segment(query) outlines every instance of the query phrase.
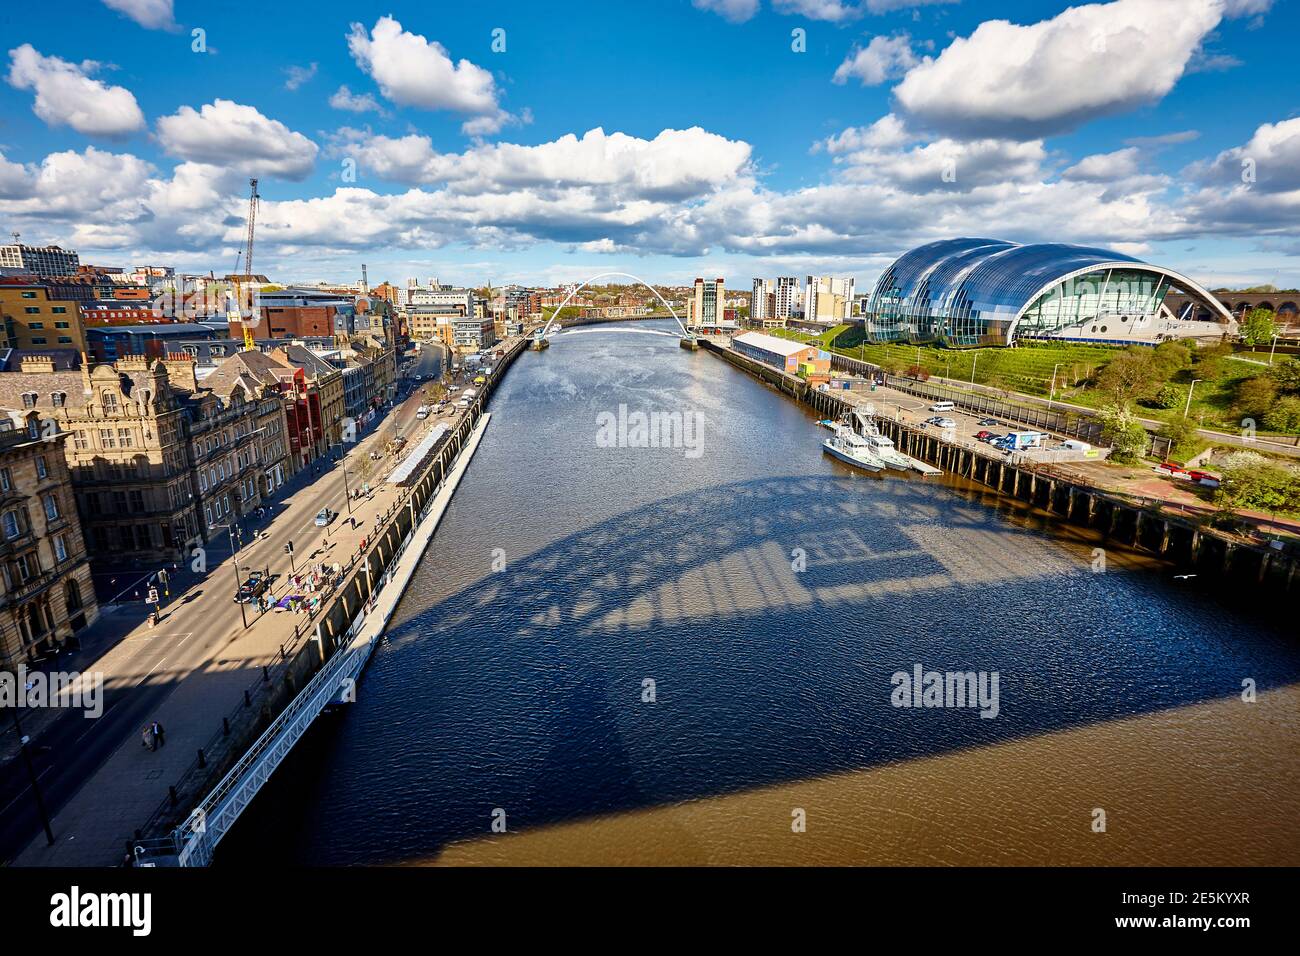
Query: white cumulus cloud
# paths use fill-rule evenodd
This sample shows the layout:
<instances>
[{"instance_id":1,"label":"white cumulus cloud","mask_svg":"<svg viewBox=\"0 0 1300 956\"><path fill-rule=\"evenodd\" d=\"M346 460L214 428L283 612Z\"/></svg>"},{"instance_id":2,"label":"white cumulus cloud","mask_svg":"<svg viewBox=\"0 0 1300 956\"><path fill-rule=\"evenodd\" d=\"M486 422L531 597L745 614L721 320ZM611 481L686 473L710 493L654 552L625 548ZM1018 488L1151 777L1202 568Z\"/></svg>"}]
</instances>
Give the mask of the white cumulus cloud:
<instances>
[{"instance_id":1,"label":"white cumulus cloud","mask_svg":"<svg viewBox=\"0 0 1300 956\"><path fill-rule=\"evenodd\" d=\"M33 90L35 94L33 109L37 116L50 126L66 125L89 136L121 137L145 127L144 117L133 94L123 87L108 85L90 76L99 66L92 61L74 64L54 56L43 56L28 43L9 51L11 63L8 79L9 84L20 90Z\"/></svg>"},{"instance_id":2,"label":"white cumulus cloud","mask_svg":"<svg viewBox=\"0 0 1300 956\"><path fill-rule=\"evenodd\" d=\"M835 71L833 82L844 85L850 78L857 78L863 86L878 85L900 76L920 62L911 49L910 39L906 34L890 37L880 35L873 37L866 47L856 47Z\"/></svg>"},{"instance_id":3,"label":"white cumulus cloud","mask_svg":"<svg viewBox=\"0 0 1300 956\"><path fill-rule=\"evenodd\" d=\"M256 108L217 98L197 111L184 105L174 114L159 119L157 123L158 139L168 153L181 159L228 168L250 175L273 175L291 179L302 179L311 172L318 150L317 145L305 136L260 113Z\"/></svg>"},{"instance_id":4,"label":"white cumulus cloud","mask_svg":"<svg viewBox=\"0 0 1300 956\"><path fill-rule=\"evenodd\" d=\"M390 16L382 16L368 32L362 23L353 23L348 38L349 51L360 68L375 80L384 96L393 103L433 110L442 109L465 113L495 116L500 110L495 83L491 72L465 59L454 63L446 49L437 42L404 30L400 22Z\"/></svg>"},{"instance_id":5,"label":"white cumulus cloud","mask_svg":"<svg viewBox=\"0 0 1300 956\"><path fill-rule=\"evenodd\" d=\"M692 5L698 9L716 13L732 23L746 22L751 19L758 13L760 5L758 0L692 0Z\"/></svg>"},{"instance_id":6,"label":"white cumulus cloud","mask_svg":"<svg viewBox=\"0 0 1300 956\"><path fill-rule=\"evenodd\" d=\"M128 17L146 29L159 29L173 31L178 28L174 18L173 0L103 0L105 6Z\"/></svg>"},{"instance_id":7,"label":"white cumulus cloud","mask_svg":"<svg viewBox=\"0 0 1300 956\"><path fill-rule=\"evenodd\" d=\"M1174 87L1207 36L1223 18L1224 0L1115 0L1109 3L1070 7L1051 19L1022 26L1005 20L984 21L968 38L958 37L936 57L925 57L894 89L904 110L936 129L960 135L993 135L1032 138L1074 128L1091 119L1157 101Z\"/></svg>"}]
</instances>

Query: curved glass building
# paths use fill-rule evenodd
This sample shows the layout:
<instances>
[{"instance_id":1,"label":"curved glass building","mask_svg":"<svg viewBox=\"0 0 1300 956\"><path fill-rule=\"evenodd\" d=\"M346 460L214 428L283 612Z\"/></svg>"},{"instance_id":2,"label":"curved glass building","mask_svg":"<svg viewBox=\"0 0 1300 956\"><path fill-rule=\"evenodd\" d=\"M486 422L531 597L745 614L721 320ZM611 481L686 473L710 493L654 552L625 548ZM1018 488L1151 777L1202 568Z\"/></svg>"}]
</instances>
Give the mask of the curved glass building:
<instances>
[{"instance_id":1,"label":"curved glass building","mask_svg":"<svg viewBox=\"0 0 1300 956\"><path fill-rule=\"evenodd\" d=\"M1018 338L1048 337L1112 343L1157 342L1173 338L1213 337L1237 330L1232 314L1205 289L1175 272L1115 251L1057 243L1021 244L987 238L958 238L922 245L900 256L880 277L867 306L866 335L874 341L927 342L956 346L1010 345ZM1171 312L1163 302L1170 290L1180 290L1210 313L1212 321L1199 321Z\"/></svg>"}]
</instances>

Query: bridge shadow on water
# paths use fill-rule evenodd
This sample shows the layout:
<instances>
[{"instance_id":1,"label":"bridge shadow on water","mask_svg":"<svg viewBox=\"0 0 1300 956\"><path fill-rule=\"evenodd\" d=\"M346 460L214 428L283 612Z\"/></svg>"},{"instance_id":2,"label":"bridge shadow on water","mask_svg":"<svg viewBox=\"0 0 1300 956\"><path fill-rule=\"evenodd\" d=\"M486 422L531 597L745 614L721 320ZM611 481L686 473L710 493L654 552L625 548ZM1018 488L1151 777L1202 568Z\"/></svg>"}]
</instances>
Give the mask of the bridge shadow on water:
<instances>
[{"instance_id":1,"label":"bridge shadow on water","mask_svg":"<svg viewBox=\"0 0 1300 956\"><path fill-rule=\"evenodd\" d=\"M451 842L486 835L494 808L504 808L512 831L904 761L1238 694L1247 676L1263 691L1300 679L1300 646L1279 615L1230 605L1231 598L1174 583L1167 572L1115 555L1105 573L1093 573L1090 541L1072 544L985 505L976 493L917 481L811 476L744 481L666 498L569 535L493 574L469 575L450 552L429 553L350 710L322 721L224 845L218 857L236 861L275 842L301 863L378 863L430 858ZM983 720L976 709L904 709L891 705L891 675L920 663L925 670L999 672L999 715ZM654 702L645 702L646 680L653 680Z\"/></svg>"}]
</instances>

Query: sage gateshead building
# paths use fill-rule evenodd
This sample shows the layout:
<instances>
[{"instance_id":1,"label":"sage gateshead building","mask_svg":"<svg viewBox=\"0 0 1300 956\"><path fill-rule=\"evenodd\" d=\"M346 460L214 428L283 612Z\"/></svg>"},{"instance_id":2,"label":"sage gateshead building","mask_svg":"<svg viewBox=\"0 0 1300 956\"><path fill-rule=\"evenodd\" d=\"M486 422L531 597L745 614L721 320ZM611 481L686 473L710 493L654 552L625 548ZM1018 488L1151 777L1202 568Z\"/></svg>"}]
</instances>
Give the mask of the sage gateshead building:
<instances>
[{"instance_id":1,"label":"sage gateshead building","mask_svg":"<svg viewBox=\"0 0 1300 956\"><path fill-rule=\"evenodd\" d=\"M1172 339L1219 339L1238 330L1234 317L1210 292L1183 275L1115 251L1057 243L1023 244L984 238L956 238L923 245L903 254L881 275L869 300L864 321L868 340L883 342L935 343L958 347L1011 345L1020 339L1047 338L1115 344L1156 343ZM1171 292L1182 292L1188 300L1177 315L1166 306L1165 297Z\"/></svg>"}]
</instances>

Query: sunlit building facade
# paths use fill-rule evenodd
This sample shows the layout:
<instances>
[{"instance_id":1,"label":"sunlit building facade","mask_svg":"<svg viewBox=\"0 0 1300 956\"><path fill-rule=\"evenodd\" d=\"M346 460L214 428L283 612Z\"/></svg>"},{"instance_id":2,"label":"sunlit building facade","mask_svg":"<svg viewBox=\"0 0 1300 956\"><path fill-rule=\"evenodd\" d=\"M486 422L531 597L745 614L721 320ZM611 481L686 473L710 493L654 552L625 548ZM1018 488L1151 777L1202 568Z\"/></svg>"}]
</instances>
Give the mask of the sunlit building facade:
<instances>
[{"instance_id":1,"label":"sunlit building facade","mask_svg":"<svg viewBox=\"0 0 1300 956\"><path fill-rule=\"evenodd\" d=\"M1234 318L1213 295L1185 276L1111 250L1053 243L1023 245L989 238L959 238L927 244L905 253L882 274L870 298L865 319L867 335L872 341L930 342L959 347L1011 345L1019 338L1053 338L1116 344L1151 343L1180 338L1214 338L1237 332ZM1209 319L1197 321L1172 313L1163 301L1173 289L1198 299Z\"/></svg>"}]
</instances>

